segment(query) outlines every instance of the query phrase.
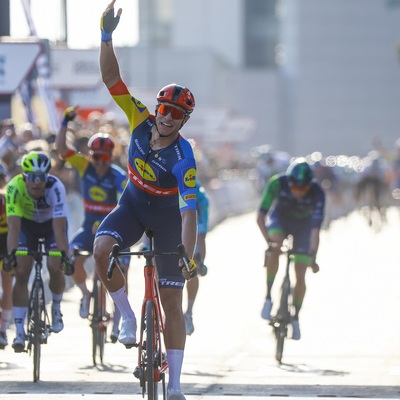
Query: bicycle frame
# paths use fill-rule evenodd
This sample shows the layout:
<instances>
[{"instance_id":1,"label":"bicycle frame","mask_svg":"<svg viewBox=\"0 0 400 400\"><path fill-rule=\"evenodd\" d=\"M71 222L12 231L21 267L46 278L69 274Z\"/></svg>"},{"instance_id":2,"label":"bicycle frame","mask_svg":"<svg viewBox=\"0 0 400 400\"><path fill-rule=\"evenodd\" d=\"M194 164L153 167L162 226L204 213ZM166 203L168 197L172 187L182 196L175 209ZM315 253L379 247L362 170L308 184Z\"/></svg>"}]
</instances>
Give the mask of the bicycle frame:
<instances>
[{"instance_id":1,"label":"bicycle frame","mask_svg":"<svg viewBox=\"0 0 400 400\"><path fill-rule=\"evenodd\" d=\"M119 245L114 245L110 257L110 261L106 276L110 280L112 276L112 270L118 263L118 256L129 255L143 256L146 260L144 268L145 289L144 296L141 308L141 322L139 342L134 346L138 348L138 364L134 371L134 376L139 379L143 398L147 393L147 400L158 400L158 384L161 380L163 391L163 398L166 399L165 375L168 365L163 337L164 333L164 323L157 279L156 268L154 261L154 256L167 255L179 255L187 266L189 261L182 244L178 246L178 252L155 252L153 249L153 238L151 230L145 230L150 240L150 250L134 252L119 252Z\"/></svg>"},{"instance_id":2,"label":"bicycle frame","mask_svg":"<svg viewBox=\"0 0 400 400\"><path fill-rule=\"evenodd\" d=\"M50 319L47 311L45 299L44 286L42 276L43 256L58 257L63 257L62 251L46 251L44 247L44 239L39 239L38 250L36 251L17 249L12 252L17 256L29 256L33 257L35 274L30 294L28 309L27 338L28 343L26 352L33 356L33 381L36 382L40 379L41 345L47 343L47 339L51 332L51 328Z\"/></svg>"}]
</instances>

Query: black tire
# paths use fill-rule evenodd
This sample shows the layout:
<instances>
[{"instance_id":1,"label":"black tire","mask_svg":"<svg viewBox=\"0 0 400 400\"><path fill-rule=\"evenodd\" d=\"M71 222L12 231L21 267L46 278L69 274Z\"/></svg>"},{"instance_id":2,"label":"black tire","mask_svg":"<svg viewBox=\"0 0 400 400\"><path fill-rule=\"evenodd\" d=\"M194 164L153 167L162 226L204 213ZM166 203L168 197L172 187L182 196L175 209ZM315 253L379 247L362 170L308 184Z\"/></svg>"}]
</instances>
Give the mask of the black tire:
<instances>
[{"instance_id":1,"label":"black tire","mask_svg":"<svg viewBox=\"0 0 400 400\"><path fill-rule=\"evenodd\" d=\"M92 302L93 306L91 318L92 341L92 361L94 366L98 365L97 364L97 350L99 346L100 341L99 328L98 330L99 322L99 314L100 310L99 301L99 290L97 282L97 278L95 278L92 295Z\"/></svg>"},{"instance_id":2,"label":"black tire","mask_svg":"<svg viewBox=\"0 0 400 400\"><path fill-rule=\"evenodd\" d=\"M100 363L103 364L104 356L105 345L107 338L107 332L108 316L106 306L106 294L105 289L100 280L97 279L99 298L99 312L98 335L98 339L99 337L98 346Z\"/></svg>"},{"instance_id":3,"label":"black tire","mask_svg":"<svg viewBox=\"0 0 400 400\"><path fill-rule=\"evenodd\" d=\"M282 358L283 354L284 344L286 333L285 331L286 329L283 324L280 323L278 327L275 328L276 342L276 353L275 357L278 362L281 363Z\"/></svg>"},{"instance_id":4,"label":"black tire","mask_svg":"<svg viewBox=\"0 0 400 400\"><path fill-rule=\"evenodd\" d=\"M43 290L39 282L34 282L33 286L32 299L31 303L32 307L30 317L32 319L31 324L31 331L29 335L33 349L33 381L36 382L40 379L40 372L41 350L41 336L42 332L41 325L41 310L40 312L41 304L40 306L41 297L43 294Z\"/></svg>"},{"instance_id":5,"label":"black tire","mask_svg":"<svg viewBox=\"0 0 400 400\"><path fill-rule=\"evenodd\" d=\"M158 400L158 383L155 379L155 369L157 368L156 361L156 341L155 337L156 333L155 325L156 321L154 305L150 300L146 304L146 342L147 364L147 369L146 373L147 379L147 396L148 400Z\"/></svg>"},{"instance_id":6,"label":"black tire","mask_svg":"<svg viewBox=\"0 0 400 400\"><path fill-rule=\"evenodd\" d=\"M288 328L287 327L290 322L289 300L290 292L290 281L286 277L282 287L280 305L276 319L275 325L276 347L276 352L275 357L278 362L281 363L283 354L284 344L285 339L287 335Z\"/></svg>"},{"instance_id":7,"label":"black tire","mask_svg":"<svg viewBox=\"0 0 400 400\"><path fill-rule=\"evenodd\" d=\"M109 319L106 308L106 292L99 278L95 276L92 295L93 301L92 322L91 320L92 338L92 357L93 365L97 365L98 361L103 365L105 345L107 337L107 325Z\"/></svg>"},{"instance_id":8,"label":"black tire","mask_svg":"<svg viewBox=\"0 0 400 400\"><path fill-rule=\"evenodd\" d=\"M146 382L145 378L146 364L147 363L146 356L146 340L145 336L146 332L146 315L142 315L141 321L140 336L140 341L139 346L140 357L139 364L136 368L134 372L134 376L140 380L140 386L142 390L142 396L144 399L146 392Z\"/></svg>"}]
</instances>

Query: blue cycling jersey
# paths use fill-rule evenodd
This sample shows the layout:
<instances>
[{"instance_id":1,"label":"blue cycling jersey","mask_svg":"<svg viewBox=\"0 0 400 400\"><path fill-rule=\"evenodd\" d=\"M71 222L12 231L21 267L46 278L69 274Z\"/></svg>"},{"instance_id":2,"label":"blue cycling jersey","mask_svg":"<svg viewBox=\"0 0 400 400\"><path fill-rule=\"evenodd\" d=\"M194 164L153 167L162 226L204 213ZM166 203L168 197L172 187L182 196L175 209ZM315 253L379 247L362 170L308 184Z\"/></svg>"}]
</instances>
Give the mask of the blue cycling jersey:
<instances>
[{"instance_id":1,"label":"blue cycling jersey","mask_svg":"<svg viewBox=\"0 0 400 400\"><path fill-rule=\"evenodd\" d=\"M123 82L119 82L109 89L111 95L127 116L131 132L131 139L128 154L129 181L115 209L104 219L97 232L96 236L108 235L114 237L123 249L131 246L140 240L146 227L154 232L154 245L156 250L163 252L176 251L178 244L182 242L181 233L181 212L196 209L196 165L192 148L189 142L180 135L174 142L165 148L153 151L150 147L151 132L154 122L154 118L145 105L131 95ZM184 288L184 279L178 265L179 256L163 256L156 259L160 287Z\"/></svg>"}]
</instances>

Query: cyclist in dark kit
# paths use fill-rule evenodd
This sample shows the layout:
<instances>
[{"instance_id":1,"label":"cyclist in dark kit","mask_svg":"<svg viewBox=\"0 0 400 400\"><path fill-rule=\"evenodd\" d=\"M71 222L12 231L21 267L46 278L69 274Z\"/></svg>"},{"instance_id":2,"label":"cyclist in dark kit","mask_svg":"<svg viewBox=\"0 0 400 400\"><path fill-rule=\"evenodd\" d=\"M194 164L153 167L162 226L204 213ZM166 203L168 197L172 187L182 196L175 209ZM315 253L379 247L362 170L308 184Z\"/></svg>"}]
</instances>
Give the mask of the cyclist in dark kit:
<instances>
[{"instance_id":1,"label":"cyclist in dark kit","mask_svg":"<svg viewBox=\"0 0 400 400\"><path fill-rule=\"evenodd\" d=\"M132 95L122 80L117 59L112 45L112 33L117 26L122 9L114 16L114 0L108 6L101 19L100 67L102 79L114 100L126 114L130 127L131 139L128 151L128 161L129 181L115 209L104 219L98 229L94 244L94 257L98 274L122 314L121 330L118 338L119 342L129 346L136 342L136 319L127 297L123 273L116 269L110 282L106 275L110 252L114 244L119 244L121 249L130 247L140 240L146 228L153 230L155 250L162 252L173 252L181 242L184 246L190 259L192 274L196 272L196 265L192 259L196 242L197 229L196 222L196 165L191 144L179 132L188 121L195 106L194 96L188 88L174 83L164 87L158 92L155 115L150 114L148 108ZM160 256L156 258L161 301L165 315L165 342L169 367L168 400L181 400L186 398L181 392L180 379L186 336L185 322L182 307L182 294L186 279L190 279L190 274L183 268L183 262L177 257Z\"/></svg>"},{"instance_id":2,"label":"cyclist in dark kit","mask_svg":"<svg viewBox=\"0 0 400 400\"><path fill-rule=\"evenodd\" d=\"M313 178L313 171L304 158L298 158L291 163L286 172L272 177L268 182L264 190L257 216L257 223L267 243L276 243L277 247L273 247L266 254L265 266L267 271L266 299L261 314L263 319L270 320L272 306L271 291L278 269L280 248L285 238L289 235L293 236L293 248L295 255L295 266L296 282L293 301L295 310L291 320L292 330L292 339L299 340L301 336L299 321L299 314L304 298L306 290L305 278L307 267L311 266L314 272L318 272L318 267L315 261L319 244L319 235L324 215L325 195L321 187Z\"/></svg>"}]
</instances>

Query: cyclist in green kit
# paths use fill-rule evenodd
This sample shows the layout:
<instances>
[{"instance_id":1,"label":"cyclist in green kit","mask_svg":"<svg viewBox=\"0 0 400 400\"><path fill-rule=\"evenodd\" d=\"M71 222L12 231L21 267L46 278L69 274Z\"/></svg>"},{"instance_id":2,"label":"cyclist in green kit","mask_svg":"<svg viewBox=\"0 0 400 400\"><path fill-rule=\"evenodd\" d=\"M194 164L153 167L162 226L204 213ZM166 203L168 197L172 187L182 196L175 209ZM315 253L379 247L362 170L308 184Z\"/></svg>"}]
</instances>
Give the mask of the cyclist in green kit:
<instances>
[{"instance_id":1,"label":"cyclist in green kit","mask_svg":"<svg viewBox=\"0 0 400 400\"><path fill-rule=\"evenodd\" d=\"M291 163L286 172L272 177L268 182L264 190L257 216L257 223L263 236L268 244L275 243L276 247L270 247L270 251L266 252L265 266L267 270L267 293L261 315L263 319L270 320L272 307L271 290L278 270L280 249L284 239L289 235L293 235L293 248L295 255L295 266L296 282L293 301L295 309L291 322L293 330L292 339L299 340L301 336L299 321L299 314L304 298L306 290L305 278L307 267L311 266L314 272L319 271L315 260L319 244L319 234L324 214L325 195L321 187L313 178L313 171L304 158L298 158Z\"/></svg>"}]
</instances>

